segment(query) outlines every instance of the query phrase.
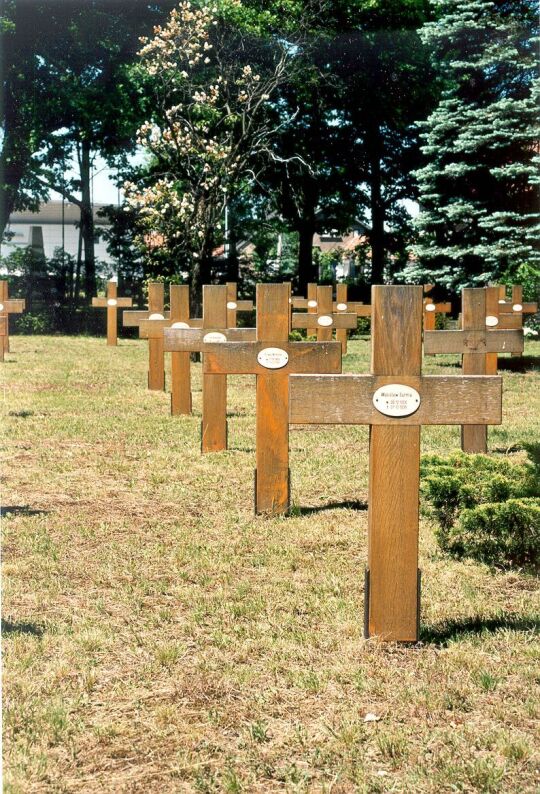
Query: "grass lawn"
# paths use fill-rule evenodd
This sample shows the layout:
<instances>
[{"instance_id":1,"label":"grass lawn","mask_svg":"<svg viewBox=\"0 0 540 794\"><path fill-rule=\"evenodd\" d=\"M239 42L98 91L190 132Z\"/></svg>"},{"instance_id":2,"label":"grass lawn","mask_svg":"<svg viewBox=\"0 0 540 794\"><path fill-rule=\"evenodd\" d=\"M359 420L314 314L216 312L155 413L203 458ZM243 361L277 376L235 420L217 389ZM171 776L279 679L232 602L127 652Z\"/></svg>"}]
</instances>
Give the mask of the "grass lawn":
<instances>
[{"instance_id":1,"label":"grass lawn","mask_svg":"<svg viewBox=\"0 0 540 794\"><path fill-rule=\"evenodd\" d=\"M292 516L272 519L253 516L254 378L230 378L229 452L200 456L200 365L194 365L194 417L170 418L168 394L146 391L147 347L143 342L125 341L110 349L101 338L15 337L3 366L3 544L4 776L6 792L156 792L534 792L540 785L535 737L540 711L537 624L539 600L537 582L530 576L492 571L478 563L453 561L438 551L431 522L421 519L422 642L412 648L363 640L363 582L366 559L368 435L366 427L297 428L291 434ZM540 441L540 343L528 343L526 353L537 361L522 374L504 371L504 425L489 430L490 449L497 455L522 455L521 442ZM459 447L459 427L426 427L422 432L423 451L446 453ZM368 372L369 342L353 341L343 370ZM456 355L425 360L424 372L458 374Z\"/></svg>"}]
</instances>

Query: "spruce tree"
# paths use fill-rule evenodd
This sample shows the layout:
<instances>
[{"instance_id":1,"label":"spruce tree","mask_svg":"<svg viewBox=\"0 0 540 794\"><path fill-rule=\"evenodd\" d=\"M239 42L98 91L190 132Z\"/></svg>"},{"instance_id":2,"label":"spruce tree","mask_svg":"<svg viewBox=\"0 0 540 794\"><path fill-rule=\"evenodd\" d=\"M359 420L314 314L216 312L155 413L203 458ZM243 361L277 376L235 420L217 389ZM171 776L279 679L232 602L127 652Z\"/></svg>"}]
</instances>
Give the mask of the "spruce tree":
<instances>
[{"instance_id":1,"label":"spruce tree","mask_svg":"<svg viewBox=\"0 0 540 794\"><path fill-rule=\"evenodd\" d=\"M529 0L433 0L438 20L425 24L420 33L439 65L443 89L438 108L421 124L425 165L417 173L420 195L418 262L409 271L408 275L443 284L450 288L484 283L526 262L533 264L540 262L540 218L537 193L539 154L538 99L540 89L535 52L537 37L535 10Z\"/></svg>"}]
</instances>

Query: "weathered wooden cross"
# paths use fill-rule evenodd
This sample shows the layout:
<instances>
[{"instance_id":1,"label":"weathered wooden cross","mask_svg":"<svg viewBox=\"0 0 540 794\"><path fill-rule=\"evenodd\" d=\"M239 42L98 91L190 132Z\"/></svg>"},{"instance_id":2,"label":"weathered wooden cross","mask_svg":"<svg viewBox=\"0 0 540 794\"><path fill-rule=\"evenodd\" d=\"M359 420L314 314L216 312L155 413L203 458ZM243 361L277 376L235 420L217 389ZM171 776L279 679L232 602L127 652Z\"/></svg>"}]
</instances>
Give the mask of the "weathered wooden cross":
<instances>
[{"instance_id":1,"label":"weathered wooden cross","mask_svg":"<svg viewBox=\"0 0 540 794\"><path fill-rule=\"evenodd\" d=\"M501 422L502 382L500 377L462 376L422 376L422 286L373 286L372 291L372 362L370 375L292 376L290 384L290 421L295 423L326 424L370 424L370 452L368 543L368 566L366 578L366 636L377 635L392 641L417 641L419 634L419 577L418 566L420 431L422 424L497 424Z\"/></svg>"},{"instance_id":2,"label":"weathered wooden cross","mask_svg":"<svg viewBox=\"0 0 540 794\"><path fill-rule=\"evenodd\" d=\"M203 289L203 308L202 329L170 327L164 330L164 350L189 356L191 351L203 353L203 362L206 357L206 350L215 348L215 343L222 344L229 341L247 341L255 339L255 328L227 328L227 286L205 285ZM225 374L216 375L208 374L203 369L202 388L202 408L201 449L203 453L227 450L227 379Z\"/></svg>"},{"instance_id":3,"label":"weathered wooden cross","mask_svg":"<svg viewBox=\"0 0 540 794\"><path fill-rule=\"evenodd\" d=\"M333 305L333 310L338 313L349 312L355 313L357 317L371 317L371 306L359 302L347 300L348 289L347 284L341 283L336 284L336 300ZM336 339L342 343L342 351L344 355L347 351L347 346L348 330L345 328L338 328L336 331Z\"/></svg>"},{"instance_id":4,"label":"weathered wooden cross","mask_svg":"<svg viewBox=\"0 0 540 794\"><path fill-rule=\"evenodd\" d=\"M292 329L306 329L311 332L316 331L317 341L322 342L332 341L332 329L351 329L357 327L357 317L356 313L345 311L333 311L332 286L317 286L317 306L314 312L292 313Z\"/></svg>"},{"instance_id":5,"label":"weathered wooden cross","mask_svg":"<svg viewBox=\"0 0 540 794\"><path fill-rule=\"evenodd\" d=\"M164 329L169 328L201 328L203 319L197 318L190 318L189 299L189 286L170 284L170 310L168 319L159 319L160 315L152 319L144 319L139 322L139 337L156 340L155 345L156 355L160 355L164 358L165 351L164 344ZM173 352L171 356L171 415L190 414L192 409L190 366L190 353ZM163 360L163 373L165 364Z\"/></svg>"},{"instance_id":6,"label":"weathered wooden cross","mask_svg":"<svg viewBox=\"0 0 540 794\"><path fill-rule=\"evenodd\" d=\"M4 354L10 350L9 341L9 315L21 313L25 311L26 304L24 299L10 299L8 289L8 280L0 280L0 361L4 361Z\"/></svg>"},{"instance_id":7,"label":"weathered wooden cross","mask_svg":"<svg viewBox=\"0 0 540 794\"><path fill-rule=\"evenodd\" d=\"M107 297L96 297L92 298L92 307L107 308L107 345L112 346L117 346L117 313L119 308L132 307L132 298L123 297L118 297L117 292L118 286L116 280L109 280L107 283Z\"/></svg>"},{"instance_id":8,"label":"weathered wooden cross","mask_svg":"<svg viewBox=\"0 0 540 794\"><path fill-rule=\"evenodd\" d=\"M256 293L257 333L256 341L210 345L204 359L205 372L215 375L236 374L253 374L257 375L256 394L256 451L255 512L276 514L287 512L290 504L289 466L289 377L292 373L313 372L341 372L341 345L336 342L323 343L313 342L289 342L290 318L289 301L290 289L288 284L258 284Z\"/></svg>"},{"instance_id":9,"label":"weathered wooden cross","mask_svg":"<svg viewBox=\"0 0 540 794\"><path fill-rule=\"evenodd\" d=\"M253 311L254 305L252 300L239 300L237 297L237 286L236 282L226 282L227 292L227 327L237 327L237 312L248 312Z\"/></svg>"},{"instance_id":10,"label":"weathered wooden cross","mask_svg":"<svg viewBox=\"0 0 540 794\"><path fill-rule=\"evenodd\" d=\"M436 326L436 314L438 313L447 314L451 312L452 307L450 302L443 302L435 303L429 295L435 286L431 284L426 284L423 289L424 295L424 330L427 331L435 330Z\"/></svg>"},{"instance_id":11,"label":"weathered wooden cross","mask_svg":"<svg viewBox=\"0 0 540 794\"><path fill-rule=\"evenodd\" d=\"M486 290L482 288L462 289L462 330L424 331L424 355L462 353L462 371L464 375L486 375L486 366L487 354L523 350L523 332L519 330L500 330L496 327L490 328L486 325ZM461 443L463 451L473 453L487 453L487 425L479 425L465 424L461 430Z\"/></svg>"},{"instance_id":12,"label":"weathered wooden cross","mask_svg":"<svg viewBox=\"0 0 540 794\"><path fill-rule=\"evenodd\" d=\"M297 309L306 310L310 313L317 313L317 283L307 283L307 297L295 296L291 297L291 303L292 309Z\"/></svg>"},{"instance_id":13,"label":"weathered wooden cross","mask_svg":"<svg viewBox=\"0 0 540 794\"><path fill-rule=\"evenodd\" d=\"M141 322L148 319L157 320L170 319L170 312L164 312L164 284L160 282L149 282L148 287L148 310L136 310L123 312L123 325L127 327L140 327ZM153 390L163 391L165 387L165 373L163 349L163 341L159 338L149 338L149 356L148 389Z\"/></svg>"}]
</instances>

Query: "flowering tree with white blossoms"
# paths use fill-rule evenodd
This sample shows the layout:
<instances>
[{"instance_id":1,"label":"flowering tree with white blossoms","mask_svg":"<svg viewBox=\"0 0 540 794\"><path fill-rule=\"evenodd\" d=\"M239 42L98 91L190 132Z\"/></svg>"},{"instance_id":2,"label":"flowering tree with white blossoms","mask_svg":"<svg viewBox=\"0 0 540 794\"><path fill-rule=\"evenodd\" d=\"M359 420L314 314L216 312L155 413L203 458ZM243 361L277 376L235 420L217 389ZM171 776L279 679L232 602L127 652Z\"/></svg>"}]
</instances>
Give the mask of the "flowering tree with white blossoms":
<instances>
[{"instance_id":1,"label":"flowering tree with white blossoms","mask_svg":"<svg viewBox=\"0 0 540 794\"><path fill-rule=\"evenodd\" d=\"M225 23L217 8L204 3L197 6L185 0L172 12L166 25L155 28L153 38L143 40L139 54L144 75L151 80L156 99L152 117L139 128L138 141L152 156L152 166L144 184L125 184L127 204L137 212L142 239L159 241L163 254L175 259L180 270L189 272L195 309L199 309L201 285L210 278L210 266L215 234L227 202L245 181L253 180L271 154L272 140L283 126L272 105L278 88L287 78L291 50L276 41L263 44L240 34ZM253 65L254 58L265 61L259 69ZM237 10L241 0L228 0Z\"/></svg>"}]
</instances>

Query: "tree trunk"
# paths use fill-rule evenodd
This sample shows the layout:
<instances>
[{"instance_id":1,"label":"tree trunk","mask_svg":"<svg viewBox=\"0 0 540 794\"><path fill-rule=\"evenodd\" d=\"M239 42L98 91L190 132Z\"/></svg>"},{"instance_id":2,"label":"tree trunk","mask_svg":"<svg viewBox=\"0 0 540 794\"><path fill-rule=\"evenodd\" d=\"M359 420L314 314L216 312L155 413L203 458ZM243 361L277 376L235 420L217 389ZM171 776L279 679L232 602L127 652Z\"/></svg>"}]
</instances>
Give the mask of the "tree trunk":
<instances>
[{"instance_id":1,"label":"tree trunk","mask_svg":"<svg viewBox=\"0 0 540 794\"><path fill-rule=\"evenodd\" d=\"M313 262L313 239L315 232L315 218L311 215L301 221L298 228L299 236L298 267L298 282L299 294L305 295L307 290L307 284L311 282L318 282L318 276L317 269Z\"/></svg>"},{"instance_id":2,"label":"tree trunk","mask_svg":"<svg viewBox=\"0 0 540 794\"><path fill-rule=\"evenodd\" d=\"M93 211L91 198L90 181L91 155L90 144L86 138L81 141L79 161L81 181L81 205L80 209L81 225L81 231L84 248L84 261L85 267L84 290L87 299L91 299L96 293L95 241Z\"/></svg>"},{"instance_id":3,"label":"tree trunk","mask_svg":"<svg viewBox=\"0 0 540 794\"><path fill-rule=\"evenodd\" d=\"M372 224L370 239L372 254L372 265L371 284L384 284L385 254L385 238L384 229L385 211L382 192L381 153L382 146L380 125L376 125L371 128L370 165L371 180L370 189L370 197Z\"/></svg>"},{"instance_id":4,"label":"tree trunk","mask_svg":"<svg viewBox=\"0 0 540 794\"><path fill-rule=\"evenodd\" d=\"M32 132L27 122L25 124L23 107L19 102L16 86L12 80L6 79L3 95L4 105L3 134L2 151L0 157L0 237L2 239L10 216L14 209L19 192L20 183L28 169L31 160L32 150L30 142Z\"/></svg>"}]
</instances>

